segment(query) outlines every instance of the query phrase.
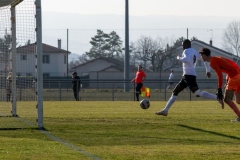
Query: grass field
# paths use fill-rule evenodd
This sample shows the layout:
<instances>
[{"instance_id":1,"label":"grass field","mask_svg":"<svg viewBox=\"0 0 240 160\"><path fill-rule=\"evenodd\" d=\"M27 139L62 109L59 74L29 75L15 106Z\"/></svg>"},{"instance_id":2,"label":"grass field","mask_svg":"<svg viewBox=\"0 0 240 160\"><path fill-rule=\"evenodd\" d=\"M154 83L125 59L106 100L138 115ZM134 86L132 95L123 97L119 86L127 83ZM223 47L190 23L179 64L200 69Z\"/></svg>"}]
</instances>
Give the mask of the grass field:
<instances>
[{"instance_id":1,"label":"grass field","mask_svg":"<svg viewBox=\"0 0 240 160\"><path fill-rule=\"evenodd\" d=\"M34 113L28 112L21 112L21 110L26 109L27 104L32 102L19 102L19 118L15 120L25 124L26 127L11 127L9 119L13 119L13 117L0 117L0 123L8 124L8 128L2 127L0 137L0 151L1 159L8 160L16 159L31 160L37 159L58 160L72 159L83 160L93 159L110 160L168 160L195 159L204 160L209 159L213 160L240 159L240 123L229 121L237 117L227 105L223 111L217 102L209 101L179 101L174 104L169 113L168 117L157 116L153 113L163 108L166 102L162 101L152 101L149 109L145 110L141 109L138 102L110 101L105 101L53 102L44 102L44 121L45 131L36 130L36 124L32 125L32 121Z\"/></svg>"}]
</instances>

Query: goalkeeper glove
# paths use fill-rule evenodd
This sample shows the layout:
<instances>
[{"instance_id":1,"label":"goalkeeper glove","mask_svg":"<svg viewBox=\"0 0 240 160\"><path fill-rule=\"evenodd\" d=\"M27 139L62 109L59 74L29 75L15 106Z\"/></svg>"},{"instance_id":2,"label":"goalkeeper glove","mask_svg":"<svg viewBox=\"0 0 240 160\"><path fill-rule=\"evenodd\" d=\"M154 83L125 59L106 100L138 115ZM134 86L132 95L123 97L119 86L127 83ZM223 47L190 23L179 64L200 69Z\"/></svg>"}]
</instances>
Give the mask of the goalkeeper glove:
<instances>
[{"instance_id":1,"label":"goalkeeper glove","mask_svg":"<svg viewBox=\"0 0 240 160\"><path fill-rule=\"evenodd\" d=\"M222 88L218 88L217 94L216 92L217 98L218 100L222 100L223 99Z\"/></svg>"}]
</instances>

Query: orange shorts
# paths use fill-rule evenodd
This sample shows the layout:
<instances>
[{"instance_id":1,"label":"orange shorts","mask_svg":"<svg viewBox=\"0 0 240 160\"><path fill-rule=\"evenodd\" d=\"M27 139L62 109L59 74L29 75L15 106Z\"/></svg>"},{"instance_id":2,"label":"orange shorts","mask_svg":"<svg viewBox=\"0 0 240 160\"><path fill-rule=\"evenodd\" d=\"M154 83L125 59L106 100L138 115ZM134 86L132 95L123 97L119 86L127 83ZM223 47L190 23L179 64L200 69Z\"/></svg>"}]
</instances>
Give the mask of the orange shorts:
<instances>
[{"instance_id":1,"label":"orange shorts","mask_svg":"<svg viewBox=\"0 0 240 160\"><path fill-rule=\"evenodd\" d=\"M229 78L226 88L226 90L234 90L235 92L236 93L240 91L240 74L237 75L231 78Z\"/></svg>"}]
</instances>

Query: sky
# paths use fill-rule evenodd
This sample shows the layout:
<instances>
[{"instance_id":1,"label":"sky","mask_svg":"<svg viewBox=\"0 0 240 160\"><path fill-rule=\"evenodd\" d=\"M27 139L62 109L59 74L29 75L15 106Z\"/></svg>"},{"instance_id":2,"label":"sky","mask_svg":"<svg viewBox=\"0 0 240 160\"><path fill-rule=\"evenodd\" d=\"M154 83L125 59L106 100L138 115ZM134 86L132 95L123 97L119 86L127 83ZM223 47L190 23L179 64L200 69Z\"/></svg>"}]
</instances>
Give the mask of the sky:
<instances>
[{"instance_id":1,"label":"sky","mask_svg":"<svg viewBox=\"0 0 240 160\"><path fill-rule=\"evenodd\" d=\"M134 16L153 15L164 15L193 16L195 15L200 16L232 16L230 17L240 16L240 12L239 8L240 4L240 0L197 0L199 1L193 0L129 0L129 14ZM43 11L52 12L74 13L85 14L110 14L125 15L125 4L126 0L66 0L42 0Z\"/></svg>"},{"instance_id":2,"label":"sky","mask_svg":"<svg viewBox=\"0 0 240 160\"><path fill-rule=\"evenodd\" d=\"M186 35L186 28L190 27L189 31L190 37L195 36L201 40L208 43L210 38L213 38L214 44L217 47L221 48L221 39L223 30L231 20L240 20L240 12L239 8L240 4L240 0L167 0L129 0L129 16L135 17L130 19L130 42L134 41L142 35L151 36L166 36L166 34L170 36L174 35L175 38ZM57 46L57 39L62 39L62 48L67 49L66 30L68 27L70 36L69 41L68 50L79 55L89 50L91 46L89 42L96 33L96 29L111 29L103 32L117 31L124 42L124 32L125 22L124 18L125 12L125 4L126 0L46 0L42 0L43 24L43 42L53 46ZM115 15L115 17L109 16L107 15ZM207 32L212 29L213 32ZM100 15L106 15L101 17Z\"/></svg>"}]
</instances>

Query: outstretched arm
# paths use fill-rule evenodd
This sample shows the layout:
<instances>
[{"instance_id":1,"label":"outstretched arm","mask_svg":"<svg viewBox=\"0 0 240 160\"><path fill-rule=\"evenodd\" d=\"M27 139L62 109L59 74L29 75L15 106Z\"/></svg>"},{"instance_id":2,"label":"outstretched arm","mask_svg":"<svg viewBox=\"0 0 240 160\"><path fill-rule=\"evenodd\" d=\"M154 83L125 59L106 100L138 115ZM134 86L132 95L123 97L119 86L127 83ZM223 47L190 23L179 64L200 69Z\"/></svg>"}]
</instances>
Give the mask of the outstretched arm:
<instances>
[{"instance_id":1,"label":"outstretched arm","mask_svg":"<svg viewBox=\"0 0 240 160\"><path fill-rule=\"evenodd\" d=\"M135 78L131 80L132 83L135 82Z\"/></svg>"},{"instance_id":2,"label":"outstretched arm","mask_svg":"<svg viewBox=\"0 0 240 160\"><path fill-rule=\"evenodd\" d=\"M177 56L177 60L178 60L184 63L190 62L190 58L187 52L185 51L187 50L184 50L182 56L183 57Z\"/></svg>"}]
</instances>

